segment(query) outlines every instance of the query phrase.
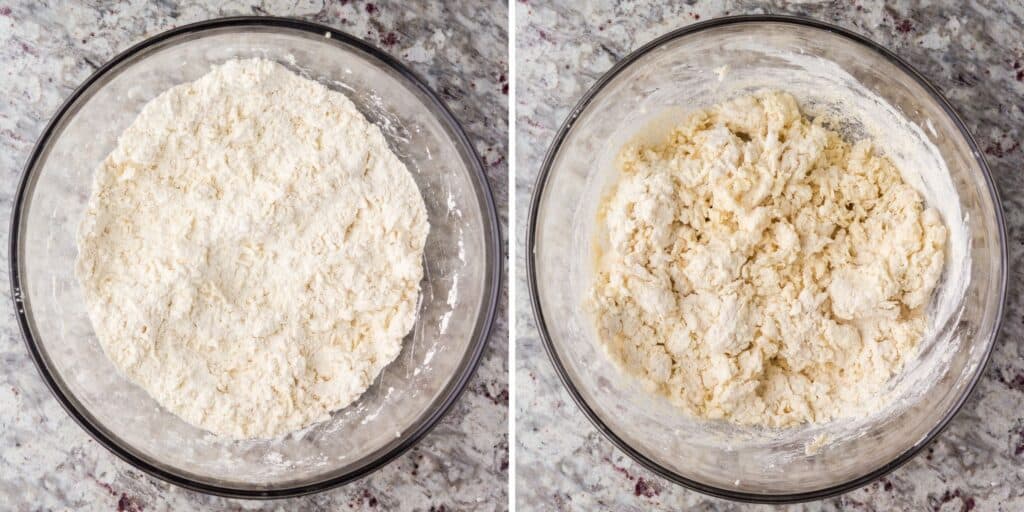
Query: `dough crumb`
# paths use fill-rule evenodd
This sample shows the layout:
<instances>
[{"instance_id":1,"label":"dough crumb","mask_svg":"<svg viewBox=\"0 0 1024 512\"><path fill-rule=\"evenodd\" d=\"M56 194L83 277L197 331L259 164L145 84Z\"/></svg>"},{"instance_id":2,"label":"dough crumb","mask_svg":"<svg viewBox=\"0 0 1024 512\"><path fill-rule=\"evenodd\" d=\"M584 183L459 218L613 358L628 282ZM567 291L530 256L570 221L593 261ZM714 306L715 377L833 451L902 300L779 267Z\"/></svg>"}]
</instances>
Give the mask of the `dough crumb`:
<instances>
[{"instance_id":1,"label":"dough crumb","mask_svg":"<svg viewBox=\"0 0 1024 512\"><path fill-rule=\"evenodd\" d=\"M925 329L925 308L943 270L946 229L937 211L925 207L919 194L903 180L891 162L864 140L850 146L835 132L803 116L792 94L767 91L729 101L687 116L664 140L654 144L629 143L619 153L620 181L598 211L602 248L588 306L593 311L600 340L612 359L696 417L772 427L786 427L869 413L884 406L878 393L915 353Z\"/></svg>"},{"instance_id":2,"label":"dough crumb","mask_svg":"<svg viewBox=\"0 0 1024 512\"><path fill-rule=\"evenodd\" d=\"M390 149L382 133L343 95L265 59L227 61L196 81L171 88L146 105L96 172L93 192L79 233L77 269L96 336L110 360L165 408L190 423L217 434L237 438L272 437L327 419L331 412L353 403L401 350L402 339L413 327L423 269L422 255L429 228L425 205L412 175Z\"/></svg>"}]
</instances>

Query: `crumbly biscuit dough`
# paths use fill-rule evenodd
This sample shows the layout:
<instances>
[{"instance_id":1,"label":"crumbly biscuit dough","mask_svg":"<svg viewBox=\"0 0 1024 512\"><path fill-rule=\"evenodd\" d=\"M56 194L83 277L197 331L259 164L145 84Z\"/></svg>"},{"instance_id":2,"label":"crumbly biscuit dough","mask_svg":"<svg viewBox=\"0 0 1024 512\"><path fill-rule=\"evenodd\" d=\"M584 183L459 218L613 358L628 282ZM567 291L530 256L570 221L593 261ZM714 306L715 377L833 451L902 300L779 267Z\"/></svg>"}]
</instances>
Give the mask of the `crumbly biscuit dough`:
<instances>
[{"instance_id":1,"label":"crumbly biscuit dough","mask_svg":"<svg viewBox=\"0 0 1024 512\"><path fill-rule=\"evenodd\" d=\"M147 104L96 173L93 194L80 229L77 270L98 340L115 365L171 412L204 429L235 438L271 437L317 422L357 399L386 365L398 355L415 319L428 226L425 205L411 174L389 148L380 130L363 116L348 98L271 61L255 59L227 62L196 81L174 87Z\"/></svg>"},{"instance_id":2,"label":"crumbly biscuit dough","mask_svg":"<svg viewBox=\"0 0 1024 512\"><path fill-rule=\"evenodd\" d=\"M598 333L609 355L629 372L639 376L695 416L744 424L784 427L865 413L883 406L877 394L914 354L925 330L925 308L943 270L946 229L938 213L924 205L919 194L905 182L889 160L875 152L869 140L850 145L835 132L804 117L791 94L767 91L729 101L689 116L663 140L654 144L630 143L619 153L620 180L600 210L598 222L605 241L588 304L595 316Z\"/></svg>"}]
</instances>

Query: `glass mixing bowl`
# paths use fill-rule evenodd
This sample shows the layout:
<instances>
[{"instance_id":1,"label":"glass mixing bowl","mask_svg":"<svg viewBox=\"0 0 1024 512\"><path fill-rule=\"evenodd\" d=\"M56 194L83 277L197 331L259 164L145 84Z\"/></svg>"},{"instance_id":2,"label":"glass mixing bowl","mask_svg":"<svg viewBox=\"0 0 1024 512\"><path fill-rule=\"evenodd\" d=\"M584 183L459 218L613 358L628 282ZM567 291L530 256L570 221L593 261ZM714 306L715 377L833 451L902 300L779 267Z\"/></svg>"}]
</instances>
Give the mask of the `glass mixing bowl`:
<instances>
[{"instance_id":1,"label":"glass mixing bowl","mask_svg":"<svg viewBox=\"0 0 1024 512\"><path fill-rule=\"evenodd\" d=\"M424 82L387 55L358 39L323 26L287 19L245 17L202 22L162 33L124 52L93 74L63 105L43 133L28 162L15 200L11 234L11 276L16 308L25 340L45 380L64 407L93 437L123 459L157 477L204 492L240 497L275 497L314 492L350 481L382 466L422 438L452 404L476 367L495 313L501 271L496 209L476 153L457 121ZM76 230L90 194L94 170L116 144L116 140L148 101L172 86L199 78L213 65L233 58L258 57L272 59L346 94L372 122L381 127L391 147L410 169L425 199L431 227L425 254L425 276L417 322L398 356L359 399L324 422L275 440L228 441L196 428L163 409L140 388L126 380L107 359L95 338L74 271Z\"/></svg>"},{"instance_id":2,"label":"glass mixing bowl","mask_svg":"<svg viewBox=\"0 0 1024 512\"><path fill-rule=\"evenodd\" d=\"M603 434L640 464L677 483L716 496L747 501L784 502L815 499L853 489L903 464L939 433L960 407L982 373L998 329L1005 294L1006 254L1003 219L995 186L978 148L946 100L928 82L892 53L861 37L834 26L798 18L745 15L699 23L668 34L635 51L605 74L577 105L556 136L544 162L533 197L527 232L527 271L534 312L549 355L574 400ZM591 317L581 306L590 283L597 204L617 175L612 159L625 140L665 117L667 112L683 113L765 87L792 91L810 116L829 115L840 120L838 128L851 139L870 135L900 169L915 171L928 179L907 177L942 214L951 231L945 274L928 310L929 331L916 357L885 391L894 401L874 416L784 430L762 429L694 419L616 369L598 344Z\"/></svg>"}]
</instances>

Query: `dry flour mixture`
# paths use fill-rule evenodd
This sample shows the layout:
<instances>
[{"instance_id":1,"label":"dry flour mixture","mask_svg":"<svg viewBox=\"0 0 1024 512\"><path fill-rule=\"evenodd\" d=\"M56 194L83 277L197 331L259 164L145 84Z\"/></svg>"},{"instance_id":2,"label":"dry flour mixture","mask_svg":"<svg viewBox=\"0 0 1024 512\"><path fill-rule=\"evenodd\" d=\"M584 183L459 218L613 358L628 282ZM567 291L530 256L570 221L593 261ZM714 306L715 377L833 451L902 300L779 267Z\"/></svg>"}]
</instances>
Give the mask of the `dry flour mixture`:
<instances>
[{"instance_id":1,"label":"dry flour mixture","mask_svg":"<svg viewBox=\"0 0 1024 512\"><path fill-rule=\"evenodd\" d=\"M389 148L380 130L368 121L345 96L264 59L226 62L195 82L174 87L147 104L96 173L93 193L80 231L77 270L98 339L114 364L170 411L199 427L234 438L272 437L327 418L330 412L352 403L400 351L401 341L414 325L428 224L424 202L410 173Z\"/></svg>"},{"instance_id":2,"label":"dry flour mixture","mask_svg":"<svg viewBox=\"0 0 1024 512\"><path fill-rule=\"evenodd\" d=\"M698 417L775 427L823 421L885 406L876 395L913 354L926 329L924 310L943 270L946 229L936 211L925 207L919 194L903 180L889 160L875 152L868 140L850 146L836 133L803 117L793 96L778 92L764 92L726 102L688 117L658 144L629 144L619 153L620 179L599 213L598 224L606 239L588 304L595 314L599 336L611 358Z\"/></svg>"}]
</instances>

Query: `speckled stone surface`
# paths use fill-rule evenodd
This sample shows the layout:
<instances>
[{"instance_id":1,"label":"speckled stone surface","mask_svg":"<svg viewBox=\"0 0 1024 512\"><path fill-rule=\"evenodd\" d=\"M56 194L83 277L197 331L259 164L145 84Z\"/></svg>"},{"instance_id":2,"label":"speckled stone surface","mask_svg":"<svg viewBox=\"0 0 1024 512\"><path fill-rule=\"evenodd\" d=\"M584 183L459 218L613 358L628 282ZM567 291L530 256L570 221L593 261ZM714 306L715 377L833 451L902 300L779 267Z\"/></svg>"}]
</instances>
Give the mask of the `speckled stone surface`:
<instances>
[{"instance_id":1,"label":"speckled stone surface","mask_svg":"<svg viewBox=\"0 0 1024 512\"><path fill-rule=\"evenodd\" d=\"M1011 262L1009 300L1003 329L982 382L948 429L911 462L874 484L833 499L791 507L795 510L1024 510L1024 315L1021 257L1024 251L1024 151L1020 147L1024 121L1024 4L1016 0L977 2L892 1L792 2L715 1L682 3L602 0L580 10L575 2L548 3L530 0L516 2L517 242L516 254L517 386L517 506L523 510L741 510L747 507L685 490L636 465L593 428L564 390L540 344L526 293L523 243L528 201L544 151L571 107L600 76L622 56L663 33L694 22L730 14L793 13L828 21L865 35L895 51L942 89L975 135L998 181L1008 224L1008 243Z\"/></svg>"},{"instance_id":2,"label":"speckled stone surface","mask_svg":"<svg viewBox=\"0 0 1024 512\"><path fill-rule=\"evenodd\" d=\"M166 29L196 21L230 15L279 15L317 21L359 36L393 54L429 81L464 125L484 161L505 230L507 205L507 5L497 1L451 2L447 5L393 1L362 2L270 1L251 3L207 2L40 2L24 1L0 3L0 143L0 225L8 226L12 196L20 171L44 125L66 96L102 63L129 46ZM464 394L440 424L417 446L373 475L339 489L295 500L263 502L220 499L184 490L146 476L103 449L70 419L47 389L28 356L8 302L0 314L0 510L141 510L246 509L317 510L503 510L507 508L508 449L507 318L500 313L482 362ZM8 296L9 281L6 262L0 280ZM3 243L3 261L7 261L7 242ZM503 295L500 311L505 312L507 299Z\"/></svg>"}]
</instances>

